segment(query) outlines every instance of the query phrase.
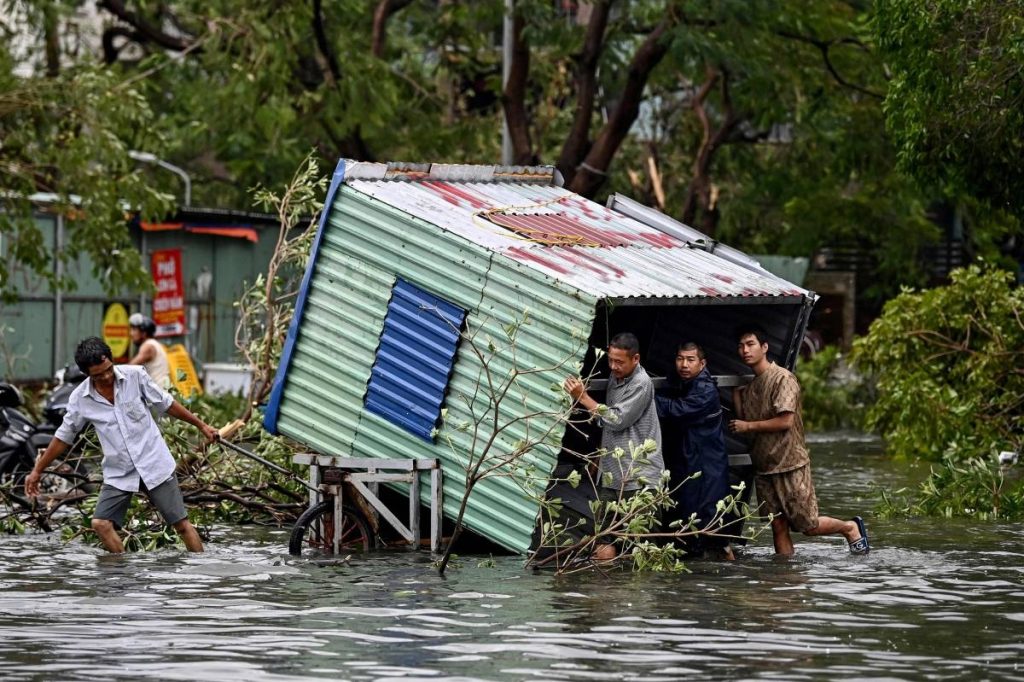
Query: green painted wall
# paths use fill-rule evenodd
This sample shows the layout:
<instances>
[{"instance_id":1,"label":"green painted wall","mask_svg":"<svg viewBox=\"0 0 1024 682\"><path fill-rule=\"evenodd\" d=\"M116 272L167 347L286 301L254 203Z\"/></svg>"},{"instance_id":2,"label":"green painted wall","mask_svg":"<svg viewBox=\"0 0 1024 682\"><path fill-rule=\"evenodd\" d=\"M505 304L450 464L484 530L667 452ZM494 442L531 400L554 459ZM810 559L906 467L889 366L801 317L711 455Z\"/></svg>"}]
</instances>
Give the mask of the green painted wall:
<instances>
[{"instance_id":1,"label":"green painted wall","mask_svg":"<svg viewBox=\"0 0 1024 682\"><path fill-rule=\"evenodd\" d=\"M276 242L276 229L258 229L259 242L255 244L247 240L179 231L151 232L145 234L147 252L167 248L181 248L186 308L195 305L195 332L190 335L196 365L206 362L228 362L237 360L234 338L238 315L233 303L240 297L245 281L253 281L258 274L265 271ZM92 272L92 262L84 255L67 264L67 273L74 278L78 288L63 295L64 334L57 341L57 363L54 367L54 296L42 280L20 273L14 273L22 294L14 304L0 304L0 325L9 329L0 348L0 374L15 381L49 379L57 368L72 361L74 348L81 338L100 333L105 303L115 300L123 302L132 313L139 309L140 291L125 291L114 297L105 296L98 276ZM201 301L195 296L194 281L205 266L214 275L210 298ZM55 217L44 214L37 218L48 248L54 251ZM0 240L0 257L7 258L7 244ZM141 232L134 231L135 245L141 249ZM144 313L152 315L151 300L148 296ZM182 337L163 339L165 343L182 342ZM5 358L15 358L11 368Z\"/></svg>"}]
</instances>

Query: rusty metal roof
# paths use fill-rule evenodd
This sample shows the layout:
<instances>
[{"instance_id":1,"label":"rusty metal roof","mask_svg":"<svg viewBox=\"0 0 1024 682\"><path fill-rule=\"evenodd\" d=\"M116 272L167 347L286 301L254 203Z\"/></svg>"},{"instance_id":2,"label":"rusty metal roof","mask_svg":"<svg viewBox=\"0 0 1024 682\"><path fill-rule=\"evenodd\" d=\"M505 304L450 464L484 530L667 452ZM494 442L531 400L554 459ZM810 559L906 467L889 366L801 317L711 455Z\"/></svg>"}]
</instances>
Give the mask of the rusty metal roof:
<instances>
[{"instance_id":1,"label":"rusty metal roof","mask_svg":"<svg viewBox=\"0 0 1024 682\"><path fill-rule=\"evenodd\" d=\"M552 167L515 167L352 163L346 169L345 182L353 189L487 249L502 254L590 295L619 301L658 303L652 299L760 299L803 299L809 292L768 272L743 253L715 242L701 233L658 212L616 195L608 208L557 186L561 179Z\"/></svg>"}]
</instances>

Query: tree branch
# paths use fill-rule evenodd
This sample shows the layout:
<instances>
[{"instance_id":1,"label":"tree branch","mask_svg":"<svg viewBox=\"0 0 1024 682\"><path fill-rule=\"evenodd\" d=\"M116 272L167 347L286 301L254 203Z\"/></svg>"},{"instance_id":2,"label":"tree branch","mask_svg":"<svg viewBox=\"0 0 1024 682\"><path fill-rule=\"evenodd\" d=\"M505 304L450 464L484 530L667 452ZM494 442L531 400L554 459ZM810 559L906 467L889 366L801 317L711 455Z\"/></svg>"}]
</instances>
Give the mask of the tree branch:
<instances>
[{"instance_id":1,"label":"tree branch","mask_svg":"<svg viewBox=\"0 0 1024 682\"><path fill-rule=\"evenodd\" d=\"M682 212L682 221L688 224L692 223L696 214L699 198L702 193L705 177L704 172L709 155L709 148L713 135L711 124L705 105L707 98L721 77L721 73L709 66L706 69L706 79L691 100L691 107L701 125L702 137L692 168L693 175L689 184Z\"/></svg>"},{"instance_id":2,"label":"tree branch","mask_svg":"<svg viewBox=\"0 0 1024 682\"><path fill-rule=\"evenodd\" d=\"M128 9L122 0L99 0L97 4L99 8L109 11L122 21L132 26L136 30L135 38L140 42L152 42L166 49L182 52L192 47L193 41L170 35L166 33L159 27L149 22L134 12Z\"/></svg>"},{"instance_id":3,"label":"tree branch","mask_svg":"<svg viewBox=\"0 0 1024 682\"><path fill-rule=\"evenodd\" d=\"M386 45L387 33L387 22L392 15L410 4L413 0L380 0L374 12L372 29L371 52L376 58L383 58Z\"/></svg>"},{"instance_id":4,"label":"tree branch","mask_svg":"<svg viewBox=\"0 0 1024 682\"><path fill-rule=\"evenodd\" d=\"M880 100L884 99L884 95L848 81L841 76L831 60L830 49L838 44L854 45L866 50L866 45L854 38L842 38L830 40L823 40L786 31L777 31L779 36L814 46L821 52L826 69L837 83L842 86Z\"/></svg>"},{"instance_id":5,"label":"tree branch","mask_svg":"<svg viewBox=\"0 0 1024 682\"><path fill-rule=\"evenodd\" d=\"M601 130L585 158L578 166L572 182L568 184L569 189L584 196L591 197L604 182L610 163L638 115L643 93L650 75L667 53L670 43L666 34L678 23L676 17L670 13L639 47L629 65L626 82L617 106Z\"/></svg>"},{"instance_id":6,"label":"tree branch","mask_svg":"<svg viewBox=\"0 0 1024 682\"><path fill-rule=\"evenodd\" d=\"M603 0L592 5L592 12L587 27L582 50L576 59L575 87L576 91L576 108L572 126L563 146L557 164L566 182L570 183L575 175L577 167L589 151L589 136L594 110L597 88L596 75L600 56L603 50L605 33L613 0Z\"/></svg>"},{"instance_id":7,"label":"tree branch","mask_svg":"<svg viewBox=\"0 0 1024 682\"><path fill-rule=\"evenodd\" d=\"M324 74L325 80L332 88L336 88L338 83L341 79L341 73L337 58L327 37L323 21L322 6L322 0L313 0L313 12L312 25L318 50L322 56L327 68Z\"/></svg>"},{"instance_id":8,"label":"tree branch","mask_svg":"<svg viewBox=\"0 0 1024 682\"><path fill-rule=\"evenodd\" d=\"M683 223L695 224L699 210L700 216L700 229L709 236L714 236L719 216L715 194L710 176L710 171L716 151L732 139L732 134L740 122L731 99L729 71L723 69L716 69L709 66L707 70L707 80L690 103L702 125L703 132L702 139L692 167L692 176L682 214ZM722 111L722 120L717 129L713 128L705 103L715 84L720 84Z\"/></svg>"}]
</instances>

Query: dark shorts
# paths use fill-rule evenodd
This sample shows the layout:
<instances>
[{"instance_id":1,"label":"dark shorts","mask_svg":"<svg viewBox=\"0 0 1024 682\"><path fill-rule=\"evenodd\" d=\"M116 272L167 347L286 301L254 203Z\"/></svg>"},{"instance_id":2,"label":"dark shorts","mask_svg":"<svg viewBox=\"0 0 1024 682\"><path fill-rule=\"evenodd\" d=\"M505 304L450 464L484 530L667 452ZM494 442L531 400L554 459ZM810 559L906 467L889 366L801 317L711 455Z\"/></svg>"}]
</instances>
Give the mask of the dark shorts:
<instances>
[{"instance_id":1,"label":"dark shorts","mask_svg":"<svg viewBox=\"0 0 1024 682\"><path fill-rule=\"evenodd\" d=\"M174 475L150 491L140 481L140 492L146 493L150 501L161 514L167 524L171 525L188 518L180 489L175 476ZM134 493L118 489L105 484L101 488L93 518L112 521L116 527L120 529Z\"/></svg>"},{"instance_id":2,"label":"dark shorts","mask_svg":"<svg viewBox=\"0 0 1024 682\"><path fill-rule=\"evenodd\" d=\"M793 530L804 533L818 527L818 506L809 464L797 469L777 474L757 475L755 484L761 511L778 515L785 519Z\"/></svg>"},{"instance_id":3,"label":"dark shorts","mask_svg":"<svg viewBox=\"0 0 1024 682\"><path fill-rule=\"evenodd\" d=\"M609 488L601 486L598 490L598 499L603 502L618 502L621 495L621 500L625 501L639 493L641 489L638 489L621 491L617 488Z\"/></svg>"}]
</instances>

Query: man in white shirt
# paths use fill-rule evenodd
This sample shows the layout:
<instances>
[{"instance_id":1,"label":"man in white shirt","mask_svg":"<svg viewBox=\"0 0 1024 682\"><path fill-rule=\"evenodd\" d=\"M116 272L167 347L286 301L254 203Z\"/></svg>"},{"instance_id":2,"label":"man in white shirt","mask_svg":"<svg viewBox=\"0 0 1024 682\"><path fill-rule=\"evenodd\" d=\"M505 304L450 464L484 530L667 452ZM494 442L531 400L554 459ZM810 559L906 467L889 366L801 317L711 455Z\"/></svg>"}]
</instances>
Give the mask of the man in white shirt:
<instances>
[{"instance_id":1,"label":"man in white shirt","mask_svg":"<svg viewBox=\"0 0 1024 682\"><path fill-rule=\"evenodd\" d=\"M196 426L211 443L219 438L218 432L189 411L152 380L142 367L113 365L110 347L96 336L79 342L75 355L76 364L88 377L71 394L63 423L25 481L27 495L38 495L41 472L67 451L79 432L89 423L94 426L103 452L103 483L91 525L109 552L120 553L125 549L118 533L134 492L145 492L168 524L172 525L189 551L200 552L204 549L199 535L188 519L181 492L174 474L175 463L151 413L151 408Z\"/></svg>"}]
</instances>

